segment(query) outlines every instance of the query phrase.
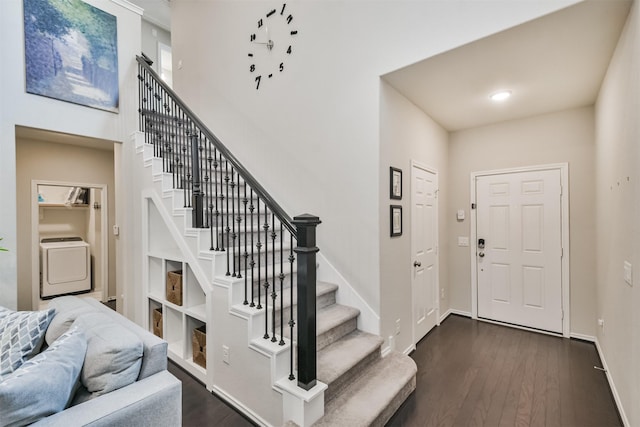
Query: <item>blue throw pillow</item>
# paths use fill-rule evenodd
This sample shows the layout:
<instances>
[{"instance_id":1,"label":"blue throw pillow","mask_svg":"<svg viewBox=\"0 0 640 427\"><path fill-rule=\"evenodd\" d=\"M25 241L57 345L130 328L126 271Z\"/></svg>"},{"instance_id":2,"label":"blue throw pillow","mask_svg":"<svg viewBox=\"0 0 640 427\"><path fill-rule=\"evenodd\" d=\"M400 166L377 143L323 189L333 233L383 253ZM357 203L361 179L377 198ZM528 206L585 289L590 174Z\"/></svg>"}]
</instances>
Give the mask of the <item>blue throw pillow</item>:
<instances>
[{"instance_id":1,"label":"blue throw pillow","mask_svg":"<svg viewBox=\"0 0 640 427\"><path fill-rule=\"evenodd\" d=\"M47 328L55 313L55 309L51 309L44 311L15 311L4 308L0 308L0 381L18 368L26 361L39 352L42 345Z\"/></svg>"},{"instance_id":2,"label":"blue throw pillow","mask_svg":"<svg viewBox=\"0 0 640 427\"><path fill-rule=\"evenodd\" d=\"M23 426L37 421L42 418L64 410L71 400L78 383L87 347L86 339L82 331L74 327L60 337L49 348L23 364L0 383L0 421L3 426Z\"/></svg>"}]
</instances>

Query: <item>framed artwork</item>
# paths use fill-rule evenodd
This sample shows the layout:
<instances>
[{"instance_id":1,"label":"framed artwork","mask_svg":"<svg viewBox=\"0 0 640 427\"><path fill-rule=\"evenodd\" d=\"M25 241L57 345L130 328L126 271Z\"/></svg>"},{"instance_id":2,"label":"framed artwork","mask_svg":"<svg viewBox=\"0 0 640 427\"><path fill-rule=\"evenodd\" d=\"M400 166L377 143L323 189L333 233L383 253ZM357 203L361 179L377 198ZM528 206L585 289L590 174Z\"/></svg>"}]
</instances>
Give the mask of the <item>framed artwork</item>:
<instances>
[{"instance_id":1,"label":"framed artwork","mask_svg":"<svg viewBox=\"0 0 640 427\"><path fill-rule=\"evenodd\" d=\"M390 198L400 200L402 199L402 170L394 167L390 167Z\"/></svg>"},{"instance_id":2,"label":"framed artwork","mask_svg":"<svg viewBox=\"0 0 640 427\"><path fill-rule=\"evenodd\" d=\"M24 6L25 58L26 90L29 93L117 113L119 106L118 57L117 46L117 18L80 0L23 0Z\"/></svg>"},{"instance_id":3,"label":"framed artwork","mask_svg":"<svg viewBox=\"0 0 640 427\"><path fill-rule=\"evenodd\" d=\"M393 237L402 236L402 205L390 205L390 236Z\"/></svg>"}]
</instances>

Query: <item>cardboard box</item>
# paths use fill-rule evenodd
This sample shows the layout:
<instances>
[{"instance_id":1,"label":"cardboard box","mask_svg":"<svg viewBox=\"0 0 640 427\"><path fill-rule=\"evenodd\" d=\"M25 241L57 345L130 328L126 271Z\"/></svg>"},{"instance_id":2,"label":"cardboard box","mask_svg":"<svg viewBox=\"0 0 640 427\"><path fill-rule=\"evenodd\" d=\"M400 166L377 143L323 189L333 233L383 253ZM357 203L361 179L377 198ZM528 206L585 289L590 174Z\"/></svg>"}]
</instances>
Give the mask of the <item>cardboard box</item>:
<instances>
[{"instance_id":1,"label":"cardboard box","mask_svg":"<svg viewBox=\"0 0 640 427\"><path fill-rule=\"evenodd\" d=\"M193 354L193 362L202 367L206 369L206 324L193 330L192 340Z\"/></svg>"},{"instance_id":2,"label":"cardboard box","mask_svg":"<svg viewBox=\"0 0 640 427\"><path fill-rule=\"evenodd\" d=\"M178 271L171 271L167 272L166 291L166 297L167 301L177 305L182 306L183 301L182 294L182 271L180 270Z\"/></svg>"},{"instance_id":3,"label":"cardboard box","mask_svg":"<svg viewBox=\"0 0 640 427\"><path fill-rule=\"evenodd\" d=\"M152 317L153 315L153 333L160 338L163 338L163 326L162 319L163 315L162 313L162 309L161 307L153 310Z\"/></svg>"}]
</instances>

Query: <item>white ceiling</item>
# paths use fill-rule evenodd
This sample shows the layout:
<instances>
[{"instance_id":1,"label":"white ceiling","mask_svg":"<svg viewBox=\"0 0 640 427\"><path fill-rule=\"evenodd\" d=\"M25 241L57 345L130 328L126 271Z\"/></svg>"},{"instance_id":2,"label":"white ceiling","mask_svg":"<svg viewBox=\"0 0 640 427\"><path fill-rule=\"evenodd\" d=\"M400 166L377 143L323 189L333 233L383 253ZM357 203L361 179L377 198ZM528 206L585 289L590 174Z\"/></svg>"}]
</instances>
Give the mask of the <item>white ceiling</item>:
<instances>
[{"instance_id":1,"label":"white ceiling","mask_svg":"<svg viewBox=\"0 0 640 427\"><path fill-rule=\"evenodd\" d=\"M584 2L398 70L383 76L386 81L447 130L454 131L502 121L594 104L602 81L629 11L631 0L589 0ZM489 99L490 94L503 89L512 90L513 96L506 101L497 103Z\"/></svg>"},{"instance_id":2,"label":"white ceiling","mask_svg":"<svg viewBox=\"0 0 640 427\"><path fill-rule=\"evenodd\" d=\"M128 0L132 3L140 7L144 10L142 18L170 32L171 30L170 7L169 0Z\"/></svg>"}]
</instances>

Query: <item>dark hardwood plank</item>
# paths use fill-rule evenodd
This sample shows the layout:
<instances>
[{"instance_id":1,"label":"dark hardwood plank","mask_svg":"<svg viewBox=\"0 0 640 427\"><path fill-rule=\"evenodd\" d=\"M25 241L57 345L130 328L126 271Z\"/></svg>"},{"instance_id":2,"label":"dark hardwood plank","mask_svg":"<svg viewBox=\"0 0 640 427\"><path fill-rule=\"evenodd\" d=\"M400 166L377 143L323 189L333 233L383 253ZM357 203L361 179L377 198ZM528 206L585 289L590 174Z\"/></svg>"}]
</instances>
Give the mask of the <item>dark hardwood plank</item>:
<instances>
[{"instance_id":1,"label":"dark hardwood plank","mask_svg":"<svg viewBox=\"0 0 640 427\"><path fill-rule=\"evenodd\" d=\"M199 382L173 362L169 361L168 366L168 370L182 382L182 416L183 420L182 425L185 427L197 427L209 425L215 425L235 427L243 427L254 426L254 424L234 410L233 408L207 390L204 385Z\"/></svg>"},{"instance_id":2,"label":"dark hardwood plank","mask_svg":"<svg viewBox=\"0 0 640 427\"><path fill-rule=\"evenodd\" d=\"M417 388L386 425L393 427L444 426L536 426L557 427L622 426L605 374L592 368L601 365L595 347L592 343L560 338L477 321L453 315L427 335L418 345L412 356L418 365Z\"/></svg>"}]
</instances>

